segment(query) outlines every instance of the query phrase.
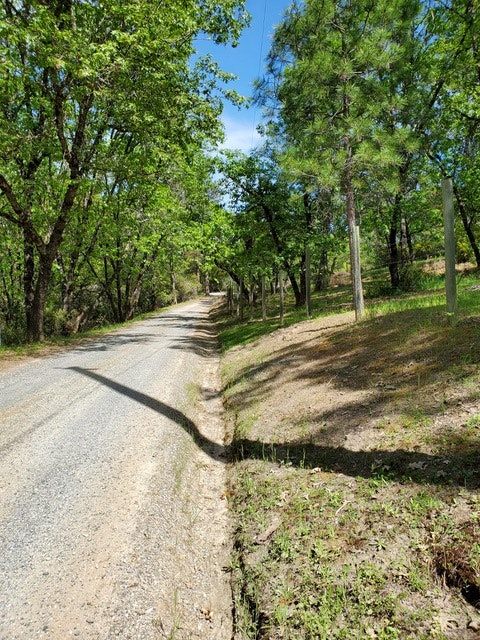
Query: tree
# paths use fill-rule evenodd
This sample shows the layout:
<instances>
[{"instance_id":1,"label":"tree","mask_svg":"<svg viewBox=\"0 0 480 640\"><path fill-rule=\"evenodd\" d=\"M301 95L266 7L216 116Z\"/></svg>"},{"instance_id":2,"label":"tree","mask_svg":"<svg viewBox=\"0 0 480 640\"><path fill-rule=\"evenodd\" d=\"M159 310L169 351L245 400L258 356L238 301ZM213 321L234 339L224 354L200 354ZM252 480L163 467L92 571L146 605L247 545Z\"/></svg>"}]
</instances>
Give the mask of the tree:
<instances>
[{"instance_id":1,"label":"tree","mask_svg":"<svg viewBox=\"0 0 480 640\"><path fill-rule=\"evenodd\" d=\"M310 208L304 206L302 195L295 186L287 180L279 165L274 151L268 147L253 152L248 156L239 152L226 153L222 169L231 203L237 213L244 240L245 254L248 258L248 272L257 271L259 274L267 270L276 271L278 267L284 269L290 281L297 307L305 303L305 292L298 280L300 265L304 262L305 244Z\"/></svg>"},{"instance_id":2,"label":"tree","mask_svg":"<svg viewBox=\"0 0 480 640\"><path fill-rule=\"evenodd\" d=\"M0 54L3 64L0 80L0 191L3 200L0 215L22 232L24 249L24 291L27 340L42 340L45 306L54 264L66 230L90 185L108 173L111 160L119 151L117 139L126 141L124 147L141 145L156 152L158 167L153 179L157 179L174 148L204 141L219 134L220 100L212 94L203 63L192 69L190 63L194 38L199 31L206 31L218 42L234 41L245 23L243 0L203 1L174 1L158 6L144 0L133 0L127 4L112 0L102 2L84 1L5 0L0 9Z\"/></svg>"},{"instance_id":3,"label":"tree","mask_svg":"<svg viewBox=\"0 0 480 640\"><path fill-rule=\"evenodd\" d=\"M480 162L479 158L480 144L480 17L478 3L473 0L450 0L443 3L434 13L430 13L428 26L431 39L430 55L434 62L440 81L432 108L433 115L432 125L425 133L429 155L442 176L453 178L455 200L465 234L469 243L477 265L480 269L480 250L478 236L480 232L478 215L480 200L479 180L480 176Z\"/></svg>"},{"instance_id":4,"label":"tree","mask_svg":"<svg viewBox=\"0 0 480 640\"><path fill-rule=\"evenodd\" d=\"M314 179L321 189L335 189L342 198L349 235L355 313L359 319L363 312L363 297L360 271L358 194L369 190L369 183L373 173L377 182L381 179L378 169L383 172L383 192L392 181L392 169L403 165L402 149L405 141L405 130L385 121L384 115L397 113L402 104L402 96L385 81L393 67L399 68L407 57L409 38L401 36L410 26L409 20L419 11L419 3L413 0L396 3L362 1L310 0L303 3L294 2L281 25L277 28L269 58L269 76L263 86L273 106L271 113L276 122L276 131L281 133L285 141L284 165L294 176Z\"/></svg>"},{"instance_id":5,"label":"tree","mask_svg":"<svg viewBox=\"0 0 480 640\"><path fill-rule=\"evenodd\" d=\"M0 244L0 331L2 331L2 342L17 342L19 338L24 332L22 308L23 298L22 268L23 256L21 237L19 230L0 218L0 236L3 240Z\"/></svg>"}]
</instances>

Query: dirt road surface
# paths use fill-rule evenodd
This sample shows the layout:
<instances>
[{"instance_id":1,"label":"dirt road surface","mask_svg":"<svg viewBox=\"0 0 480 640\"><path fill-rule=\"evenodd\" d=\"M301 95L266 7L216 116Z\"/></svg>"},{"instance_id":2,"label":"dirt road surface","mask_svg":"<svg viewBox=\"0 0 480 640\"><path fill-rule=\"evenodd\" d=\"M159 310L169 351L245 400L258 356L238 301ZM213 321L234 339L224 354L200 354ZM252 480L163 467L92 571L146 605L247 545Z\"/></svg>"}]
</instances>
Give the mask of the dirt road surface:
<instances>
[{"instance_id":1,"label":"dirt road surface","mask_svg":"<svg viewBox=\"0 0 480 640\"><path fill-rule=\"evenodd\" d=\"M223 640L232 639L231 596L228 573L229 541L227 506L224 496L225 465L214 334L207 315L215 300L206 300L179 307L77 347L39 358L31 358L0 368L0 640L130 639Z\"/></svg>"}]
</instances>

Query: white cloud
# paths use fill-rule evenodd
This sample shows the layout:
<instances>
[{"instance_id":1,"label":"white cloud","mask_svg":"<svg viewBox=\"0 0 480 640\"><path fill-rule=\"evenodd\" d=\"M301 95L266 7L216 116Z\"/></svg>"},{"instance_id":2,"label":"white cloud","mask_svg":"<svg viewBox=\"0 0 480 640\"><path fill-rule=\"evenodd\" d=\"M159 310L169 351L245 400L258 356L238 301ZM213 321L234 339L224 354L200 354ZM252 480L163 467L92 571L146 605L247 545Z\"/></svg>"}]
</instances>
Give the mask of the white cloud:
<instances>
[{"instance_id":1,"label":"white cloud","mask_svg":"<svg viewBox=\"0 0 480 640\"><path fill-rule=\"evenodd\" d=\"M225 141L220 148L240 150L247 153L253 148L260 144L262 139L256 129L256 127L251 119L249 122L241 117L240 113L238 118L227 116L224 114L222 118L225 129Z\"/></svg>"}]
</instances>

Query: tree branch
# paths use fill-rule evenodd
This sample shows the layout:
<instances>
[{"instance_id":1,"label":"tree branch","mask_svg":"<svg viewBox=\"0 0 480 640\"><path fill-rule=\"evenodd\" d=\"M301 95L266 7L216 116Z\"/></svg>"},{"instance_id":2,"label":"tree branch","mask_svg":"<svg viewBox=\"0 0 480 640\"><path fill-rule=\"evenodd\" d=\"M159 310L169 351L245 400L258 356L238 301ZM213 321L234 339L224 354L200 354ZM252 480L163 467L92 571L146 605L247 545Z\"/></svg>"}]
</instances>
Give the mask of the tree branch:
<instances>
[{"instance_id":1,"label":"tree branch","mask_svg":"<svg viewBox=\"0 0 480 640\"><path fill-rule=\"evenodd\" d=\"M1 213L2 217L9 219L12 222L22 227L22 223L25 216L23 208L17 199L13 191L12 187L6 178L0 173L0 190L6 198L15 214L17 215L17 219L13 216Z\"/></svg>"}]
</instances>

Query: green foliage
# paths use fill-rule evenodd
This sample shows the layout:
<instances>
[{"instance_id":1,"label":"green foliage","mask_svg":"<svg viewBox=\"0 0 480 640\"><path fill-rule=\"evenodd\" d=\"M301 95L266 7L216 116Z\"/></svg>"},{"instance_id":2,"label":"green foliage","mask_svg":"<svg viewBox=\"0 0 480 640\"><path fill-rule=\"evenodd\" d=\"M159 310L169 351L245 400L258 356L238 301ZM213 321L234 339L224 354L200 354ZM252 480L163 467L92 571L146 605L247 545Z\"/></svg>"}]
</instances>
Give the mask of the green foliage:
<instances>
[{"instance_id":1,"label":"green foliage","mask_svg":"<svg viewBox=\"0 0 480 640\"><path fill-rule=\"evenodd\" d=\"M367 2L346 3L309 1L291 4L282 23L277 27L269 55L267 78L258 84L257 101L264 105L270 119L265 129L271 143L281 149L281 163L293 184L302 183L309 193L315 194L322 210L345 225L345 212L356 210L356 214L373 245L366 256L381 266L389 265L392 290L413 288L411 264L414 260L442 254L443 250L443 227L439 189L440 173L454 176L455 196L461 223L457 229L459 258L473 257L480 265L480 253L476 241L478 230L478 95L478 14L471 3L453 0L432 11L429 2L406 0L399 3L377 2L374 6Z\"/></svg>"},{"instance_id":2,"label":"green foliage","mask_svg":"<svg viewBox=\"0 0 480 640\"><path fill-rule=\"evenodd\" d=\"M44 328L46 309L65 314L65 326L85 320L86 315L102 317L107 306L113 319L131 318L141 300L153 302L159 292L145 294L145 283L156 280L159 259L185 250L197 206L205 206L210 180L205 180L204 145L221 139L221 100L216 85L230 80L211 59L192 62L195 38L201 31L220 43L236 42L247 20L243 0L224 0L220 2L176 1L160 7L144 0L48 4L36 0L3 3L0 9L0 56L2 60L0 88L0 218L7 231L2 237L1 264L5 253L22 254L22 302L11 277L0 284L12 296L2 314L9 324L23 309L28 340L42 340L46 328L55 332L60 323L49 320ZM162 245L165 237L177 234L176 247ZM175 270L185 268L175 260Z\"/></svg>"},{"instance_id":3,"label":"green foliage","mask_svg":"<svg viewBox=\"0 0 480 640\"><path fill-rule=\"evenodd\" d=\"M272 134L282 136L284 150L283 163L294 180L309 181L312 193L331 193L329 206L336 202L335 217L346 216L349 235L354 304L358 317L363 311L359 250L356 229L360 218L374 214L384 226L386 216L390 216L388 237L392 264L397 265L397 233L400 229L399 204L406 190L404 175L407 160L418 150L419 144L414 132L405 121L405 109L413 104L413 99L404 99L404 89L411 80L410 63L414 52L412 31L419 15L419 2L413 1L398 3L378 2L373 5L369 2L341 3L334 0L323 2L312 1L292 5L284 21L277 29L270 55L269 71L273 81L265 90L275 118L271 125ZM392 286L398 284L392 270ZM275 86L274 93L268 91L269 86Z\"/></svg>"}]
</instances>

